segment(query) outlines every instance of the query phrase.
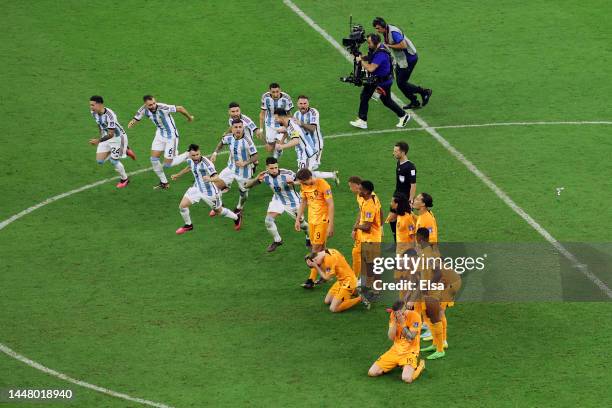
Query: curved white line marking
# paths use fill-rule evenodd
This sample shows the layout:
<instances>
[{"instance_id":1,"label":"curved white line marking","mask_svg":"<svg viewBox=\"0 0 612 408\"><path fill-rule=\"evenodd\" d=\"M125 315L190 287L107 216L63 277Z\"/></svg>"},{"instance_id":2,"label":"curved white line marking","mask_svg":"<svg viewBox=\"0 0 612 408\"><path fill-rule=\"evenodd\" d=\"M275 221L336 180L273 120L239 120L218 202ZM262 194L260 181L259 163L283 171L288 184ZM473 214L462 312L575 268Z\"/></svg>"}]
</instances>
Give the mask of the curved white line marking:
<instances>
[{"instance_id":1,"label":"curved white line marking","mask_svg":"<svg viewBox=\"0 0 612 408\"><path fill-rule=\"evenodd\" d=\"M571 125L612 125L612 121L584 121L562 122L540 122L514 122L456 125L449 125L434 127L408 128L365 131L342 133L326 136L325 139L331 139L355 136L362 136L394 132L423 131L430 129L448 129L505 126L522 126ZM93 390L110 396L159 408L173 408L165 404L134 397L79 380L73 378L49 368L18 353L0 342L0 351L11 357L47 374L51 375L79 386ZM0 222L0 231L10 224L40 208L59 200L117 179L119 177L111 177L56 195L30 207ZM145 168L128 173L129 177L151 170L151 168ZM585 269L583 265L578 265L579 269ZM219 154L227 154L227 150ZM588 270L582 272L591 274Z\"/></svg>"}]
</instances>

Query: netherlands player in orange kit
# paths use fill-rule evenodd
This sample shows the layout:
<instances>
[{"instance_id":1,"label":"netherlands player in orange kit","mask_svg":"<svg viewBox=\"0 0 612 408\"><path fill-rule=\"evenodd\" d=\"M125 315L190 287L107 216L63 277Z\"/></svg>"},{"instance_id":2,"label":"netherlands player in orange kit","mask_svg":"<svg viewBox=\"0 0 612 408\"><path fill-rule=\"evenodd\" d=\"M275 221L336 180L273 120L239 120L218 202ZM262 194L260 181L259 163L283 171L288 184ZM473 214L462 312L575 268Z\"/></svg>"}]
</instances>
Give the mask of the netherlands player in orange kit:
<instances>
[{"instance_id":1,"label":"netherlands player in orange kit","mask_svg":"<svg viewBox=\"0 0 612 408\"><path fill-rule=\"evenodd\" d=\"M405 308L405 302L400 300L393 305L389 320L388 338L393 342L393 346L373 363L367 374L372 377L379 376L390 371L397 366L403 366L401 379L405 382L410 383L418 378L425 367L423 359L417 363L419 354L420 334L422 321L419 313Z\"/></svg>"},{"instance_id":2,"label":"netherlands player in orange kit","mask_svg":"<svg viewBox=\"0 0 612 408\"><path fill-rule=\"evenodd\" d=\"M431 210L433 206L433 197L427 193L421 193L415 198L413 206L418 213L418 216L416 220L416 231L420 228L427 228L429 232L429 242L432 246L437 247L438 239L438 229L436 220Z\"/></svg>"},{"instance_id":3,"label":"netherlands player in orange kit","mask_svg":"<svg viewBox=\"0 0 612 408\"><path fill-rule=\"evenodd\" d=\"M308 219L310 238L313 253L319 252L325 249L327 238L333 236L334 230L334 203L330 186L324 179L314 178L310 170L306 169L302 169L297 172L296 177L301 186L301 202L297 214L297 220L301 219L307 206L308 206ZM305 289L311 289L316 285L314 281L318 274L316 269L312 267L309 277L302 285ZM300 225L296 220L295 229L300 232ZM319 283L323 282L318 280Z\"/></svg>"},{"instance_id":4,"label":"netherlands player in orange kit","mask_svg":"<svg viewBox=\"0 0 612 408\"><path fill-rule=\"evenodd\" d=\"M341 312L352 307L362 301L368 310L370 306L368 301L360 295L353 298L352 296L357 290L357 279L353 271L342 254L335 249L327 249L321 252L309 254L306 258L306 262L308 266L316 270L319 275L325 280L329 280L334 274L336 277L336 281L329 290L324 300L324 304L330 304L330 312Z\"/></svg>"},{"instance_id":5,"label":"netherlands player in orange kit","mask_svg":"<svg viewBox=\"0 0 612 408\"><path fill-rule=\"evenodd\" d=\"M407 250L413 248L415 244L416 220L411 211L408 198L405 194L396 192L391 202L391 208L396 214L396 254L402 254Z\"/></svg>"},{"instance_id":6,"label":"netherlands player in orange kit","mask_svg":"<svg viewBox=\"0 0 612 408\"><path fill-rule=\"evenodd\" d=\"M374 278L373 269L374 258L380 256L380 247L382 240L382 211L380 201L374 191L374 186L371 181L365 180L361 182L360 191L360 211L354 225L353 230L360 233L360 255L362 266L366 267L366 287L371 289Z\"/></svg>"},{"instance_id":7,"label":"netherlands player in orange kit","mask_svg":"<svg viewBox=\"0 0 612 408\"><path fill-rule=\"evenodd\" d=\"M353 229L351 235L353 240L352 257L352 268L359 282L361 271L361 238L360 231ZM361 185L362 179L357 176L351 176L348 180L348 184L349 188L354 195L355 193L358 208L361 208L361 203L363 199L360 197Z\"/></svg>"}]
</instances>

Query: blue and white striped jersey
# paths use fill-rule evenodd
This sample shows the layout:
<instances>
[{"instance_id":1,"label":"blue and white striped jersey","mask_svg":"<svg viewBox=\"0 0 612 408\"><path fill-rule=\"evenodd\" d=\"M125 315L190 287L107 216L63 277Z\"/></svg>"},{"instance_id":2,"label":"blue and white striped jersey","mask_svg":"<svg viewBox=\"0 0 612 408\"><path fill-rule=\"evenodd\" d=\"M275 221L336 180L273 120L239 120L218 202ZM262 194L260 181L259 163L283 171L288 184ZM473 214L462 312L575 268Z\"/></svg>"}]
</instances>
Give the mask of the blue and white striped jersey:
<instances>
[{"instance_id":1,"label":"blue and white striped jersey","mask_svg":"<svg viewBox=\"0 0 612 408\"><path fill-rule=\"evenodd\" d=\"M312 145L316 153L322 150L324 145L322 133L320 127L320 118L318 110L314 108L310 107L308 111L302 114L299 110L293 114L293 117L304 123L312 125L316 125L316 132L309 132L306 128L303 129L306 134L311 140Z\"/></svg>"},{"instance_id":2,"label":"blue and white striped jersey","mask_svg":"<svg viewBox=\"0 0 612 408\"><path fill-rule=\"evenodd\" d=\"M249 137L252 139L258 127L247 115L241 114L240 119L243 123L244 126L245 136ZM228 122L229 126L231 127L233 119L233 118L229 117Z\"/></svg>"},{"instance_id":3,"label":"blue and white striped jersey","mask_svg":"<svg viewBox=\"0 0 612 408\"><path fill-rule=\"evenodd\" d=\"M219 191L217 187L213 182L209 182L202 180L203 175L211 177L217 173L213 163L208 159L202 155L200 162L196 162L191 159L187 159L186 161L190 167L194 178L194 186L202 193L210 197L217 195Z\"/></svg>"},{"instance_id":4,"label":"blue and white striped jersey","mask_svg":"<svg viewBox=\"0 0 612 408\"><path fill-rule=\"evenodd\" d=\"M300 201L300 195L296 192L292 182L297 178L293 171L285 169L279 169L279 173L275 178L269 174L265 175L262 182L268 185L274 193L274 199L278 200L283 204L295 208L299 207Z\"/></svg>"},{"instance_id":5,"label":"blue and white striped jersey","mask_svg":"<svg viewBox=\"0 0 612 408\"><path fill-rule=\"evenodd\" d=\"M146 115L156 126L160 131L162 137L169 139L176 137L180 137L173 118L171 114L176 112L176 106L162 103L157 103L157 109L153 113L144 105L138 110L133 119L140 121Z\"/></svg>"},{"instance_id":6,"label":"blue and white striped jersey","mask_svg":"<svg viewBox=\"0 0 612 408\"><path fill-rule=\"evenodd\" d=\"M314 156L319 151L315 151L314 147L310 138L306 134L304 130L296 123L295 123L293 119L289 119L289 122L286 128L289 139L299 138L299 143L295 147L297 155L298 161L307 159Z\"/></svg>"},{"instance_id":7,"label":"blue and white striped jersey","mask_svg":"<svg viewBox=\"0 0 612 408\"><path fill-rule=\"evenodd\" d=\"M109 108L105 108L104 112L102 114L98 114L94 111L90 111L100 130L101 130L102 136L108 136L108 129L114 129L114 137L119 137L126 134L125 130L123 128L118 121L115 113Z\"/></svg>"},{"instance_id":8,"label":"blue and white striped jersey","mask_svg":"<svg viewBox=\"0 0 612 408\"><path fill-rule=\"evenodd\" d=\"M281 92L281 96L277 99L273 99L269 91L262 95L261 102L261 109L265 111L265 125L271 127L277 128L281 126L275 122L274 117L274 109L281 108L289 112L293 107L293 103L291 98L286 92Z\"/></svg>"},{"instance_id":9,"label":"blue and white striped jersey","mask_svg":"<svg viewBox=\"0 0 612 408\"><path fill-rule=\"evenodd\" d=\"M229 146L229 151L228 168L241 177L246 178L251 178L253 171L252 165L248 165L243 167L236 166L235 162L240 161L247 161L253 155L257 153L257 150L251 138L244 136L239 139L236 139L233 134L227 134L222 139L222 143Z\"/></svg>"}]
</instances>

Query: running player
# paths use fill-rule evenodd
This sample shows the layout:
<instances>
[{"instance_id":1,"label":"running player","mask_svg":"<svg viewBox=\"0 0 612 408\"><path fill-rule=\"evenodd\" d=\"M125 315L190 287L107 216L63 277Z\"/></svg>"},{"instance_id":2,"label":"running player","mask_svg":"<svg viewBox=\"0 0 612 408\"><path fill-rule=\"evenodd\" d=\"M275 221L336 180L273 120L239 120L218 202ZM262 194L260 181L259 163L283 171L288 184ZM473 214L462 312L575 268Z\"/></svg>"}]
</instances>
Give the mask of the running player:
<instances>
[{"instance_id":1,"label":"running player","mask_svg":"<svg viewBox=\"0 0 612 408\"><path fill-rule=\"evenodd\" d=\"M417 363L419 354L420 334L422 320L420 314L414 311L406 309L404 301L398 301L393 305L389 320L388 338L393 342L393 346L373 363L368 372L369 376L374 377L379 376L390 371L397 366L403 367L401 377L404 382L410 383L418 378L425 367L423 359Z\"/></svg>"},{"instance_id":2,"label":"running player","mask_svg":"<svg viewBox=\"0 0 612 408\"><path fill-rule=\"evenodd\" d=\"M331 188L327 182L323 179L313 178L311 171L307 169L300 169L296 176L301 186L301 202L297 213L294 227L296 231L301 231L301 224L299 221L303 217L306 207L308 207L308 219L310 240L312 245L312 252L317 253L325 249L326 242L328 237L332 237L334 232L334 203L332 195ZM312 289L316 283L314 281L317 277L318 273L315 268L311 268L311 272L308 278L302 285L305 289ZM316 280L320 283L323 281Z\"/></svg>"},{"instance_id":3,"label":"running player","mask_svg":"<svg viewBox=\"0 0 612 408\"><path fill-rule=\"evenodd\" d=\"M262 172L255 178L250 180L245 184L245 188L249 189L258 184L265 183L272 189L273 195L269 204L265 220L266 228L273 238L273 242L268 246L267 251L272 252L276 250L283 242L276 225L275 219L280 215L285 213L296 221L297 211L301 201L299 194L295 190L294 185L296 181L296 176L293 171L285 169L279 169L278 160L273 157L266 158L266 171ZM306 233L306 246L311 247L308 231L308 224L303 217L300 221L300 229Z\"/></svg>"},{"instance_id":4,"label":"running player","mask_svg":"<svg viewBox=\"0 0 612 408\"><path fill-rule=\"evenodd\" d=\"M219 181L219 177L212 162L201 154L199 146L192 143L188 149L189 158L186 160L189 165L178 173L171 176L172 180L176 180L183 175L191 171L194 177L194 185L187 190L180 203L179 208L180 213L185 223L182 227L176 230L176 234L181 234L193 230L193 225L190 216L190 206L202 200L216 213L233 220L235 225L235 230L240 230L241 224L242 214L236 214L222 206L221 194L215 183Z\"/></svg>"},{"instance_id":5,"label":"running player","mask_svg":"<svg viewBox=\"0 0 612 408\"><path fill-rule=\"evenodd\" d=\"M248 191L245 187L246 182L253 176L253 169L252 165L258 160L257 150L251 138L245 137L244 124L240 119L232 119L231 133L224 136L218 144L211 156L211 161L214 162L220 150L226 145L229 147L229 157L227 167L223 169L219 175L220 181L219 186L222 191L229 189L234 181L236 181L239 189L239 200L234 212L240 213L248 197ZM215 216L211 212L210 216Z\"/></svg>"},{"instance_id":6,"label":"running player","mask_svg":"<svg viewBox=\"0 0 612 408\"><path fill-rule=\"evenodd\" d=\"M194 118L185 108L181 106L158 103L153 95L145 95L143 98L144 104L136 113L132 120L128 124L128 128L133 128L145 115L153 122L156 127L156 132L151 147L151 154L150 159L153 170L159 178L160 182L154 189L169 189L169 184L163 169L173 166L173 161L178 153L179 134L173 118L172 113L179 112L186 118L188 122L192 122ZM164 158L163 168L159 160L163 152Z\"/></svg>"},{"instance_id":7,"label":"running player","mask_svg":"<svg viewBox=\"0 0 612 408\"><path fill-rule=\"evenodd\" d=\"M99 137L90 139L89 143L97 147L96 154L96 162L101 165L109 158L111 163L119 175L121 180L116 184L116 188L124 188L128 185L129 180L123 164L119 161L129 155L134 161L136 158L134 154L128 146L128 138L126 133L118 121L115 113L109 108L105 107L103 97L95 95L90 98L89 102L90 112L97 124L99 129Z\"/></svg>"},{"instance_id":8,"label":"running player","mask_svg":"<svg viewBox=\"0 0 612 408\"><path fill-rule=\"evenodd\" d=\"M282 139L282 134L277 133L277 129L281 126L274 120L274 113L276 109L282 109L289 112L293 107L293 103L291 97L286 93L281 91L280 85L277 83L271 83L269 86L269 90L262 95L261 102L261 109L259 119L259 128L263 129L265 124L265 130L266 152L273 152L274 157L278 158L282 152L275 149L276 142Z\"/></svg>"},{"instance_id":9,"label":"running player","mask_svg":"<svg viewBox=\"0 0 612 408\"><path fill-rule=\"evenodd\" d=\"M316 171L321 163L324 144L322 132L320 126L320 116L318 110L309 105L309 98L303 94L298 97L298 111L294 113L293 117L297 122L298 125L303 129L311 143L316 153L309 161L309 168L317 178L333 178L337 180L337 171L331 172Z\"/></svg>"},{"instance_id":10,"label":"running player","mask_svg":"<svg viewBox=\"0 0 612 408\"><path fill-rule=\"evenodd\" d=\"M343 311L352 307L358 303L363 302L366 308L370 309L370 304L363 296L352 297L357 291L357 279L353 271L342 254L335 249L326 249L326 250L310 254L306 258L306 262L308 266L316 270L321 277L327 281L334 275L336 276L336 281L329 290L324 300L324 303L330 305L330 311L335 313Z\"/></svg>"},{"instance_id":11,"label":"running player","mask_svg":"<svg viewBox=\"0 0 612 408\"><path fill-rule=\"evenodd\" d=\"M325 178L333 178L338 186L339 180L337 175L337 171L331 172L322 172L314 171L318 166L316 155L318 153L311 141L311 139L304 131L298 123L297 119L291 118L285 110L277 108L274 112L275 121L282 126L276 130L279 134L285 132L290 140L286 143L278 141L275 148L277 150L283 150L288 148L295 147L298 165L298 169L309 169L315 177L320 179Z\"/></svg>"}]
</instances>

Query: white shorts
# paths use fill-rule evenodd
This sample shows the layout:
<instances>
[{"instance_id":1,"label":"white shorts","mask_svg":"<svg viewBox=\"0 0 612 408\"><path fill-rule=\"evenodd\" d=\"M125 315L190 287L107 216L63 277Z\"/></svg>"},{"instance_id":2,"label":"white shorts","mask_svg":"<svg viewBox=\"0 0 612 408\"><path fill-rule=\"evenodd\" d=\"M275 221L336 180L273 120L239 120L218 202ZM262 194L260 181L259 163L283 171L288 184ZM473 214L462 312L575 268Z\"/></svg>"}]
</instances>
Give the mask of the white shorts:
<instances>
[{"instance_id":1,"label":"white shorts","mask_svg":"<svg viewBox=\"0 0 612 408\"><path fill-rule=\"evenodd\" d=\"M188 189L184 195L192 204L198 203L200 201L204 201L210 208L214 210L218 209L222 207L222 200L220 195L218 194L211 196L201 192L197 187L193 186Z\"/></svg>"},{"instance_id":2,"label":"white shorts","mask_svg":"<svg viewBox=\"0 0 612 408\"><path fill-rule=\"evenodd\" d=\"M219 173L219 178L224 181L225 185L229 188L235 180L237 182L238 188L242 191L246 191L245 185L248 180L247 178L244 178L238 175L232 170L228 166Z\"/></svg>"},{"instance_id":3,"label":"white shorts","mask_svg":"<svg viewBox=\"0 0 612 408\"><path fill-rule=\"evenodd\" d=\"M318 159L318 154L316 154L310 158L306 157L301 157L303 158L298 157L298 170L306 168L312 171L314 171L318 169L320 163Z\"/></svg>"},{"instance_id":4,"label":"white shorts","mask_svg":"<svg viewBox=\"0 0 612 408\"><path fill-rule=\"evenodd\" d=\"M276 128L269 126L266 125L265 130L265 135L266 143L271 144L275 143L276 141L280 141L283 137L284 136L282 133L278 133L276 129Z\"/></svg>"},{"instance_id":5,"label":"white shorts","mask_svg":"<svg viewBox=\"0 0 612 408\"><path fill-rule=\"evenodd\" d=\"M291 207L293 206L283 204L275 195L271 200L268 206L267 213L275 213L282 214L286 212L291 218L295 219L297 215L297 211L298 207Z\"/></svg>"},{"instance_id":6,"label":"white shorts","mask_svg":"<svg viewBox=\"0 0 612 408\"><path fill-rule=\"evenodd\" d=\"M128 144L128 139L126 134L124 134L105 141L98 144L97 147L96 153L105 153L110 152L111 159L118 160L126 157L126 153Z\"/></svg>"},{"instance_id":7,"label":"white shorts","mask_svg":"<svg viewBox=\"0 0 612 408\"><path fill-rule=\"evenodd\" d=\"M164 151L164 159L170 159L174 158L177 154L179 140L176 136L170 139L166 138L161 135L161 132L158 128L151 146L151 151Z\"/></svg>"}]
</instances>

